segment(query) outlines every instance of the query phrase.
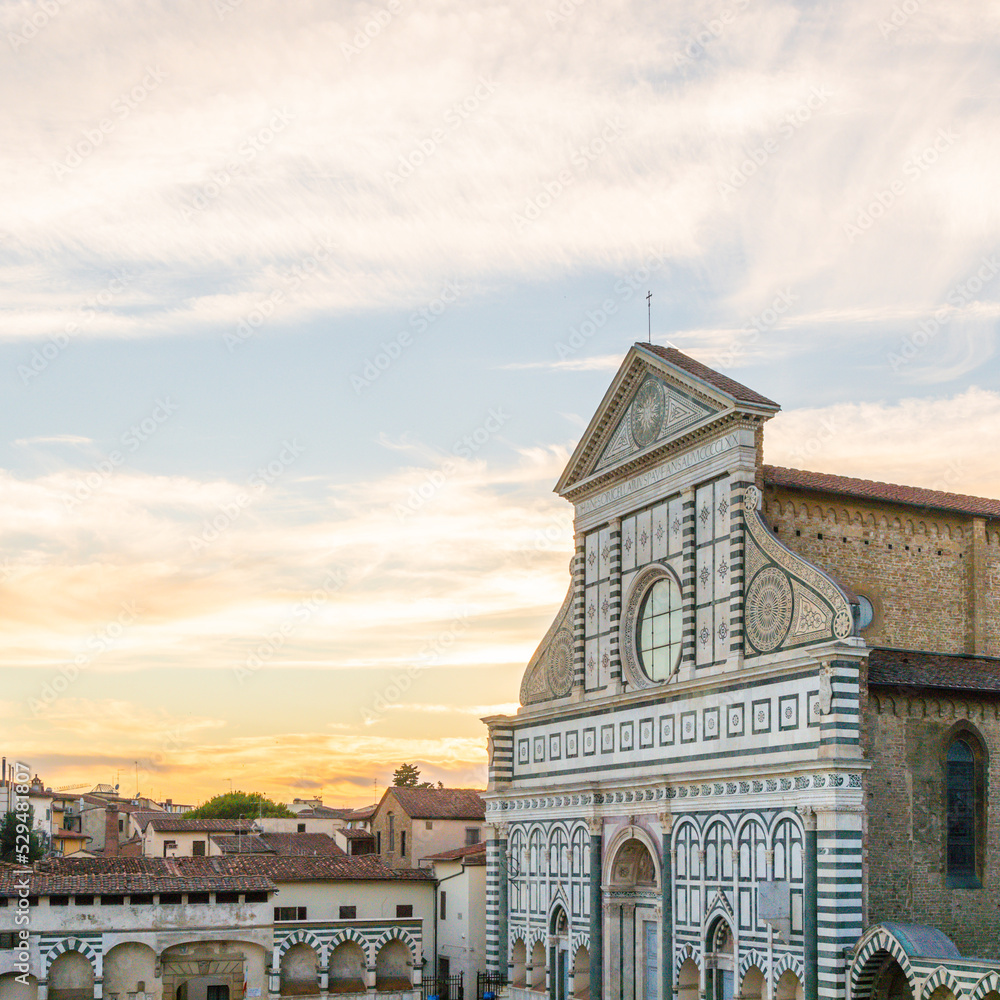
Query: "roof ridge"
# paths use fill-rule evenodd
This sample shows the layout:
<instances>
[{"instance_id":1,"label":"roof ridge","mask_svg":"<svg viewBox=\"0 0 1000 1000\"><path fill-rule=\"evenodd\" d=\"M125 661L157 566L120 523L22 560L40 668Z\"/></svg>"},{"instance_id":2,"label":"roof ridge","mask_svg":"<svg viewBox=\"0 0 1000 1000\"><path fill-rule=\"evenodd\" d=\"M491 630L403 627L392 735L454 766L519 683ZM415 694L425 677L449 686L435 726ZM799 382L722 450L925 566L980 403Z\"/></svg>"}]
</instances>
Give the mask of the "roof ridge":
<instances>
[{"instance_id":1,"label":"roof ridge","mask_svg":"<svg viewBox=\"0 0 1000 1000\"><path fill-rule=\"evenodd\" d=\"M661 359L667 361L688 374L703 381L742 402L780 410L780 404L736 380L699 361L675 347L669 347L638 341L634 346L652 353Z\"/></svg>"},{"instance_id":2,"label":"roof ridge","mask_svg":"<svg viewBox=\"0 0 1000 1000\"><path fill-rule=\"evenodd\" d=\"M831 473L818 472L768 464L761 466L765 483L788 487L846 494L897 503L906 506L926 506L996 517L1000 517L1000 499L960 493Z\"/></svg>"}]
</instances>

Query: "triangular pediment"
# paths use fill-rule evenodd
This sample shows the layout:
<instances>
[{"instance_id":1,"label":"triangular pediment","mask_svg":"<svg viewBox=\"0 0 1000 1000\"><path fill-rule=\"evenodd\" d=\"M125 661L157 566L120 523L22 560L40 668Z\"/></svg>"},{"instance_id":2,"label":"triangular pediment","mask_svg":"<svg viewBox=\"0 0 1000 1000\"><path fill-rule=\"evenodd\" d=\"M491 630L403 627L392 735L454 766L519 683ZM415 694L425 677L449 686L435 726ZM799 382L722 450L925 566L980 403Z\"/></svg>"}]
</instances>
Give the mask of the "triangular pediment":
<instances>
[{"instance_id":1,"label":"triangular pediment","mask_svg":"<svg viewBox=\"0 0 1000 1000\"><path fill-rule=\"evenodd\" d=\"M677 351L652 345L636 344L629 352L598 410L584 434L556 488L562 495L594 478L604 479L618 469L623 469L743 408L768 417L779 408L776 404Z\"/></svg>"},{"instance_id":2,"label":"triangular pediment","mask_svg":"<svg viewBox=\"0 0 1000 1000\"><path fill-rule=\"evenodd\" d=\"M720 409L692 396L679 387L650 372L639 384L605 447L593 467L596 472L616 464L654 444L670 439L690 427L718 413Z\"/></svg>"}]
</instances>

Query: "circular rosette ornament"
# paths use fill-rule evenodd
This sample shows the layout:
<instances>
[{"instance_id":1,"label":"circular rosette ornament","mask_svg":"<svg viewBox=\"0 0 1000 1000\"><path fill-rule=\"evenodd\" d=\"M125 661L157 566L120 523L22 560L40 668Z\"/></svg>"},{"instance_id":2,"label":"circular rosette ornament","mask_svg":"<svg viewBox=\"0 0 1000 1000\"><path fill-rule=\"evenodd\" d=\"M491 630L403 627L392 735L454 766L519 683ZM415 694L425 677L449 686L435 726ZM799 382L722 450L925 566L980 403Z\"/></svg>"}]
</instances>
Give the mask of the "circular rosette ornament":
<instances>
[{"instance_id":1,"label":"circular rosette ornament","mask_svg":"<svg viewBox=\"0 0 1000 1000\"><path fill-rule=\"evenodd\" d=\"M746 621L747 637L754 647L762 652L768 652L777 648L787 635L792 620L793 598L791 587L787 578L777 567L772 566L764 569L755 577L748 590L746 601Z\"/></svg>"}]
</instances>

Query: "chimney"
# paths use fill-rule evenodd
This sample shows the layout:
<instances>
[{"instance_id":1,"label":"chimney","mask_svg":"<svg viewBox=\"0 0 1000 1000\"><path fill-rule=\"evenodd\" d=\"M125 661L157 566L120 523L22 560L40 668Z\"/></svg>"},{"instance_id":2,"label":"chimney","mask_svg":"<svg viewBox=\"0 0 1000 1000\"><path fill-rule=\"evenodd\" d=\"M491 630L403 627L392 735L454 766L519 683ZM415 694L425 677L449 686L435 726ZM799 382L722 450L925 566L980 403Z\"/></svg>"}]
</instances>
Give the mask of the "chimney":
<instances>
[{"instance_id":1,"label":"chimney","mask_svg":"<svg viewBox=\"0 0 1000 1000\"><path fill-rule=\"evenodd\" d=\"M119 853L118 805L110 804L106 806L104 857L117 857Z\"/></svg>"}]
</instances>

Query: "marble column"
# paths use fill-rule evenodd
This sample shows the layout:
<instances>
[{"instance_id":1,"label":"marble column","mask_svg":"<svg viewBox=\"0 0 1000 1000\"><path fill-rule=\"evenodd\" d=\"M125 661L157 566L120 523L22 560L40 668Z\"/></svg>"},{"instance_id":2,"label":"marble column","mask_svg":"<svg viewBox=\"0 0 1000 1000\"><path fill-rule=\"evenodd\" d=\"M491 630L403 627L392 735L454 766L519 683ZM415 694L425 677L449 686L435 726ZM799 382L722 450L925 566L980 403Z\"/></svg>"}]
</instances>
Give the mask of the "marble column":
<instances>
[{"instance_id":1,"label":"marble column","mask_svg":"<svg viewBox=\"0 0 1000 1000\"><path fill-rule=\"evenodd\" d=\"M601 885L603 821L593 819L590 823L590 880L589 884L590 898L590 992L591 1000L602 1000L604 995L603 970L603 897Z\"/></svg>"},{"instance_id":2,"label":"marble column","mask_svg":"<svg viewBox=\"0 0 1000 1000\"><path fill-rule=\"evenodd\" d=\"M810 808L799 809L803 816L804 834L803 864L804 862L803 920L804 974L804 1000L818 1000L818 937L817 886L817 822L816 813Z\"/></svg>"}]
</instances>

